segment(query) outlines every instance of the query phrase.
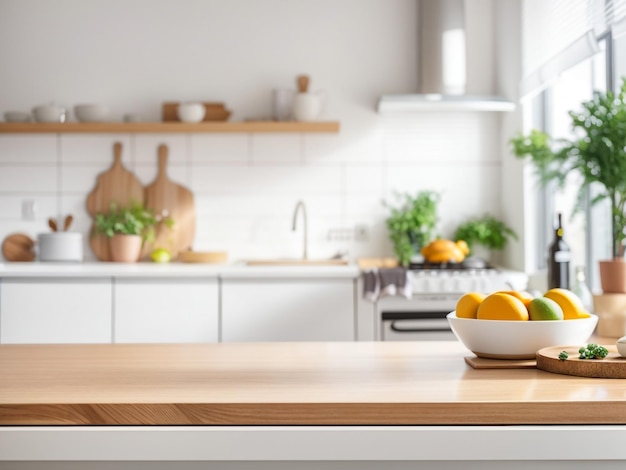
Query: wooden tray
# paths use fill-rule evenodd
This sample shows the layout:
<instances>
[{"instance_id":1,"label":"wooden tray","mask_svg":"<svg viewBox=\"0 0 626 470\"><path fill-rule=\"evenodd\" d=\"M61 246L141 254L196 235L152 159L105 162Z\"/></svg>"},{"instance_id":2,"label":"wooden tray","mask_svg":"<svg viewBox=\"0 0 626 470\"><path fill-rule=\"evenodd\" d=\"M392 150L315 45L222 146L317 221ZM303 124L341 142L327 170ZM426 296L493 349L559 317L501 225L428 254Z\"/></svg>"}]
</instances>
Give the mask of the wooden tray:
<instances>
[{"instance_id":1,"label":"wooden tray","mask_svg":"<svg viewBox=\"0 0 626 470\"><path fill-rule=\"evenodd\" d=\"M608 356L601 360L584 360L578 359L579 354L578 351L581 346L558 346L541 349L537 353L537 368L552 373L584 377L605 378L626 378L626 357L623 357L618 354L615 346L605 346L609 352ZM559 360L558 356L561 351L565 351L569 354L569 358L563 361Z\"/></svg>"},{"instance_id":2,"label":"wooden tray","mask_svg":"<svg viewBox=\"0 0 626 470\"><path fill-rule=\"evenodd\" d=\"M536 368L536 360L532 359L516 359L512 360L502 359L494 359L472 356L467 356L464 358L466 363L475 369L523 369Z\"/></svg>"},{"instance_id":3,"label":"wooden tray","mask_svg":"<svg viewBox=\"0 0 626 470\"><path fill-rule=\"evenodd\" d=\"M205 263L209 264L218 263L224 263L228 261L228 252L203 252L185 251L181 251L178 257L181 262L190 263Z\"/></svg>"}]
</instances>

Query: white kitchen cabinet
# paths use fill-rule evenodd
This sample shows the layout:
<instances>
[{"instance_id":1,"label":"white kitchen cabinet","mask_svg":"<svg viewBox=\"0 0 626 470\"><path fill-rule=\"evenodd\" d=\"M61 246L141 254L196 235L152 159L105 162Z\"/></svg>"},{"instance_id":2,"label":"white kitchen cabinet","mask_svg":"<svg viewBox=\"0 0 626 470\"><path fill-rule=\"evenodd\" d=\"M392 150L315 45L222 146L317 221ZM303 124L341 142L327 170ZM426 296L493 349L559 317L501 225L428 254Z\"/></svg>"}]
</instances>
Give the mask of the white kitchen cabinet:
<instances>
[{"instance_id":1,"label":"white kitchen cabinet","mask_svg":"<svg viewBox=\"0 0 626 470\"><path fill-rule=\"evenodd\" d=\"M217 278L194 278L188 279L116 279L114 286L114 343L131 343L218 342L219 291Z\"/></svg>"},{"instance_id":2,"label":"white kitchen cabinet","mask_svg":"<svg viewBox=\"0 0 626 470\"><path fill-rule=\"evenodd\" d=\"M222 342L250 341L352 341L356 339L355 288L355 279L222 279Z\"/></svg>"},{"instance_id":3,"label":"white kitchen cabinet","mask_svg":"<svg viewBox=\"0 0 626 470\"><path fill-rule=\"evenodd\" d=\"M0 343L111 343L112 284L110 279L92 278L87 280L74 278L53 279L49 278L28 279L22 278L3 278L0 284Z\"/></svg>"}]
</instances>

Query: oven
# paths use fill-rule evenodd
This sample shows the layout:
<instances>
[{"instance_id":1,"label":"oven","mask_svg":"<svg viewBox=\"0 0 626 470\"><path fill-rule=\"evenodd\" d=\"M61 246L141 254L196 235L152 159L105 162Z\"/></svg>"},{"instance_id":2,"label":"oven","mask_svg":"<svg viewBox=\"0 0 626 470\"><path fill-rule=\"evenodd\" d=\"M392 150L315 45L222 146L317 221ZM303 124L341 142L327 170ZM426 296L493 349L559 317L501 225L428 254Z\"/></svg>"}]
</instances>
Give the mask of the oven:
<instances>
[{"instance_id":1,"label":"oven","mask_svg":"<svg viewBox=\"0 0 626 470\"><path fill-rule=\"evenodd\" d=\"M419 268L410 270L410 278L412 295L410 299L398 296L379 298L376 304L376 311L379 322L378 338L382 341L454 340L455 337L449 326L446 315L455 309L457 301L464 293L472 291L488 293L500 290L523 290L527 288L528 278L524 273L493 268L475 269L456 269L452 270Z\"/></svg>"}]
</instances>

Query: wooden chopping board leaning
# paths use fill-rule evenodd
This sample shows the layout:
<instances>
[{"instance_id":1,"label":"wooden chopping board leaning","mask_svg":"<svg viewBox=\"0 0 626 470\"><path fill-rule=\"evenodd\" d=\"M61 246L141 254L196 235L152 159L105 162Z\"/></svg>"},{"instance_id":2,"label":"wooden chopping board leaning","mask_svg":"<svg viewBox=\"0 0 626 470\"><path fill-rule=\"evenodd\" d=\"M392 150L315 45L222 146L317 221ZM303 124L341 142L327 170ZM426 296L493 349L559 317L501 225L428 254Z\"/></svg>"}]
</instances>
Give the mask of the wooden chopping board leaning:
<instances>
[{"instance_id":1,"label":"wooden chopping board leaning","mask_svg":"<svg viewBox=\"0 0 626 470\"><path fill-rule=\"evenodd\" d=\"M168 146L162 143L158 148L158 172L156 178L145 190L145 206L153 210L156 215L173 220L172 227L163 222L157 224L154 243L145 247L142 256L148 255L153 248L166 248L171 254L172 259L176 258L180 252L189 250L194 240L195 234L195 211L194 200L192 192L183 186L176 183L169 179L167 175Z\"/></svg>"},{"instance_id":2,"label":"wooden chopping board leaning","mask_svg":"<svg viewBox=\"0 0 626 470\"><path fill-rule=\"evenodd\" d=\"M113 144L114 162L110 169L102 173L98 176L95 188L87 197L87 210L91 216L95 217L97 213L108 213L111 203L121 206L128 206L133 203L144 203L144 188L135 175L124 167L121 161L122 145L119 141ZM90 245L97 258L102 261L111 261L108 239L103 235L94 233L94 225L93 223L90 235Z\"/></svg>"}]
</instances>

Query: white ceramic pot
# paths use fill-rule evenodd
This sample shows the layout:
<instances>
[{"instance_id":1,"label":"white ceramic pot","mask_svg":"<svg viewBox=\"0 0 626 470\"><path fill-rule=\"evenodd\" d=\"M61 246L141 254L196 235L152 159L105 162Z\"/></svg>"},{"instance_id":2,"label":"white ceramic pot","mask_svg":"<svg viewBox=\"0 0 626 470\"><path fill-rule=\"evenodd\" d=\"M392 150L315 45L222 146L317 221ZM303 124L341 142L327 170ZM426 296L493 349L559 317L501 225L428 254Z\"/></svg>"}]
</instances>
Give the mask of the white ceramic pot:
<instances>
[{"instance_id":1,"label":"white ceramic pot","mask_svg":"<svg viewBox=\"0 0 626 470\"><path fill-rule=\"evenodd\" d=\"M294 100L293 112L293 116L296 121L313 121L318 120L323 110L325 98L323 94L318 92L319 93L297 93Z\"/></svg>"},{"instance_id":2,"label":"white ceramic pot","mask_svg":"<svg viewBox=\"0 0 626 470\"><path fill-rule=\"evenodd\" d=\"M32 113L35 121L44 123L47 122L65 122L67 117L67 110L63 107L53 103L49 103L51 104L41 105L36 107L32 109Z\"/></svg>"},{"instance_id":3,"label":"white ceramic pot","mask_svg":"<svg viewBox=\"0 0 626 470\"><path fill-rule=\"evenodd\" d=\"M177 110L177 114L180 121L190 123L201 122L204 118L206 111L205 106L201 103L192 103L182 103L178 105Z\"/></svg>"},{"instance_id":4,"label":"white ceramic pot","mask_svg":"<svg viewBox=\"0 0 626 470\"><path fill-rule=\"evenodd\" d=\"M81 233L75 232L51 232L49 233L42 233L38 235L37 245L38 259L43 262L83 262L83 237Z\"/></svg>"}]
</instances>

